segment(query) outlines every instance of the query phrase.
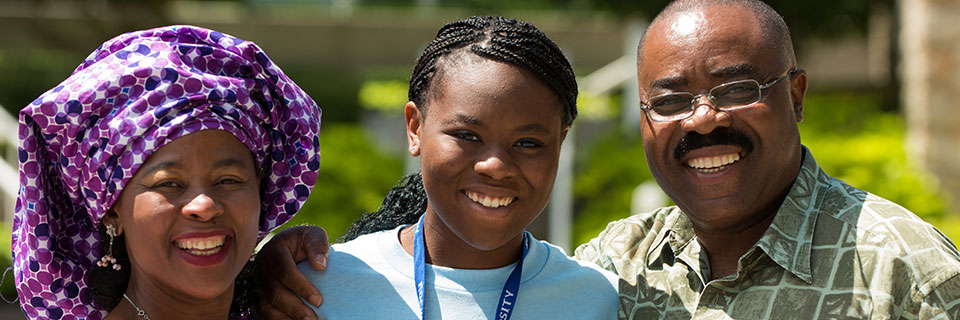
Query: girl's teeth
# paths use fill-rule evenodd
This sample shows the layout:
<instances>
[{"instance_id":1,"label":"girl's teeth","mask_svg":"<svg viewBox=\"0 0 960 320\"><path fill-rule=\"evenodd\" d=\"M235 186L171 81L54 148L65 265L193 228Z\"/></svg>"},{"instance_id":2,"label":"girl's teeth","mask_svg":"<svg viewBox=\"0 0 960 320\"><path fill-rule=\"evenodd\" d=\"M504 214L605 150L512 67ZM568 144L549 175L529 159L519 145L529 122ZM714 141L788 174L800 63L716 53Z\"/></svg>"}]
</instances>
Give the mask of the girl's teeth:
<instances>
[{"instance_id":1,"label":"girl's teeth","mask_svg":"<svg viewBox=\"0 0 960 320\"><path fill-rule=\"evenodd\" d=\"M486 207L492 208L496 208L506 206L513 202L513 198L508 197L502 198L498 198L483 196L475 192L467 191L466 193L470 199Z\"/></svg>"}]
</instances>

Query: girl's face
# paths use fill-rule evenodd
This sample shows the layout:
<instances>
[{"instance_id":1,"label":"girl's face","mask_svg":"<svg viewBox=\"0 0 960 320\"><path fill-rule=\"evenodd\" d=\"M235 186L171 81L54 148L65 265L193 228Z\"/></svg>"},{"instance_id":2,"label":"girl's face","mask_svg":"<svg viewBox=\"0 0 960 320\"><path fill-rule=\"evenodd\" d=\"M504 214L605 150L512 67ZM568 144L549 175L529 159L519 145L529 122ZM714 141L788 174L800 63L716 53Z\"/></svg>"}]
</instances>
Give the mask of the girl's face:
<instances>
[{"instance_id":1,"label":"girl's face","mask_svg":"<svg viewBox=\"0 0 960 320\"><path fill-rule=\"evenodd\" d=\"M522 237L522 231L546 206L555 179L561 144L569 127L562 125L562 107L557 95L530 72L510 64L472 57L466 57L445 65L442 83L432 85L425 112L411 101L405 109L410 154L421 157L421 168L428 201L427 214L436 216L442 223L441 227L467 244L481 251L494 250Z\"/></svg>"},{"instance_id":2,"label":"girl's face","mask_svg":"<svg viewBox=\"0 0 960 320\"><path fill-rule=\"evenodd\" d=\"M220 130L204 130L181 137L165 145L150 156L126 186L113 208L114 212L104 218L104 222L117 225L119 232L125 235L126 246L131 264L131 287L158 289L184 301L193 301L220 297L233 288L234 280L251 255L256 243L260 209L259 182L251 153L248 148L230 133Z\"/></svg>"}]
</instances>

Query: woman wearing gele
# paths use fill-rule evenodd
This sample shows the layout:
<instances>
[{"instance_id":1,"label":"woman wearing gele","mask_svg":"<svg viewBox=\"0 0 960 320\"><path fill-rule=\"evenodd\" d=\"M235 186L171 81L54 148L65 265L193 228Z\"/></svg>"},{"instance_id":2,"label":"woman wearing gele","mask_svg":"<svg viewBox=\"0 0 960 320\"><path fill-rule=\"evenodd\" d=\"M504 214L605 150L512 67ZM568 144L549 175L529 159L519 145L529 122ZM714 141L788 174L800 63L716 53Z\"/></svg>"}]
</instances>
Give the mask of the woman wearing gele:
<instances>
[{"instance_id":1,"label":"woman wearing gele","mask_svg":"<svg viewBox=\"0 0 960 320\"><path fill-rule=\"evenodd\" d=\"M410 155L421 157L421 174L408 177L388 195L380 212L369 214L356 224L349 237L373 230L382 230L333 246L326 271L319 271L305 263L299 267L323 293L324 302L315 310L320 318L337 319L614 319L617 315L616 277L596 267L570 260L560 248L535 239L523 229L546 207L555 179L561 145L576 114L577 88L573 71L557 46L533 25L499 17L472 17L445 25L423 52L413 73L404 113Z\"/></svg>"},{"instance_id":2,"label":"woman wearing gele","mask_svg":"<svg viewBox=\"0 0 960 320\"><path fill-rule=\"evenodd\" d=\"M307 197L316 180L319 157L317 136L321 113L315 102L283 73L256 44L210 30L188 26L172 26L124 34L108 41L95 51L63 82L20 111L20 189L13 230L14 269L22 310L30 319L207 319L248 318L255 307L256 288L246 270L258 239L292 217Z\"/></svg>"}]
</instances>

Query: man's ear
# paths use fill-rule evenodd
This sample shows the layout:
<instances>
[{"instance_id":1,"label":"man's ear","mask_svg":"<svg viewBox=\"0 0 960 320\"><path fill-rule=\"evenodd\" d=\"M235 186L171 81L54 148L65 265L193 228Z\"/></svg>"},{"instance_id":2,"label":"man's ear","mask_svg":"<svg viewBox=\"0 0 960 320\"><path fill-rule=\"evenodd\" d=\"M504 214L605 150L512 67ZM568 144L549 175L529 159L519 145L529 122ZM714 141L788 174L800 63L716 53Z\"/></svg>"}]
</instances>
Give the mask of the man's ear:
<instances>
[{"instance_id":1,"label":"man's ear","mask_svg":"<svg viewBox=\"0 0 960 320\"><path fill-rule=\"evenodd\" d=\"M567 125L569 126L564 127L561 134L561 141L560 139L561 144L561 146L565 139L571 128L571 126Z\"/></svg>"},{"instance_id":2,"label":"man's ear","mask_svg":"<svg viewBox=\"0 0 960 320\"><path fill-rule=\"evenodd\" d=\"M409 101L404 108L404 115L406 126L406 134L408 142L408 150L411 155L415 157L420 156L420 135L423 116L421 108L416 105L413 101Z\"/></svg>"},{"instance_id":3,"label":"man's ear","mask_svg":"<svg viewBox=\"0 0 960 320\"><path fill-rule=\"evenodd\" d=\"M113 225L116 229L118 235L123 234L123 228L120 223L118 215L112 207L101 219L101 224L109 225Z\"/></svg>"},{"instance_id":4,"label":"man's ear","mask_svg":"<svg viewBox=\"0 0 960 320\"><path fill-rule=\"evenodd\" d=\"M793 108L797 122L802 122L803 118L803 102L807 88L808 80L805 72L803 69L799 69L790 77L791 93Z\"/></svg>"}]
</instances>

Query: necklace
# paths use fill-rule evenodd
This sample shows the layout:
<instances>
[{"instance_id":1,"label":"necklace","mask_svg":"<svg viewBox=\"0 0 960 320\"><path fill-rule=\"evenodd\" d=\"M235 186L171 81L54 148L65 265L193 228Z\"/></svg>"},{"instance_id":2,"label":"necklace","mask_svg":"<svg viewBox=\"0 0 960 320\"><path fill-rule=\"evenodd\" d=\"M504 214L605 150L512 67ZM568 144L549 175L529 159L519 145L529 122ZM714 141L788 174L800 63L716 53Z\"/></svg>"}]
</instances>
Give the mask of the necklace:
<instances>
[{"instance_id":1,"label":"necklace","mask_svg":"<svg viewBox=\"0 0 960 320\"><path fill-rule=\"evenodd\" d=\"M145 320L150 320L150 317L146 314L144 310L140 308L124 293L123 295L126 300L137 310L137 316L140 318L147 319Z\"/></svg>"}]
</instances>

